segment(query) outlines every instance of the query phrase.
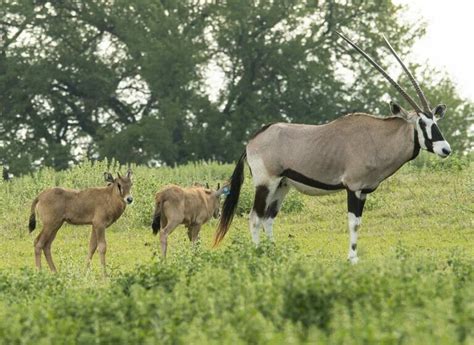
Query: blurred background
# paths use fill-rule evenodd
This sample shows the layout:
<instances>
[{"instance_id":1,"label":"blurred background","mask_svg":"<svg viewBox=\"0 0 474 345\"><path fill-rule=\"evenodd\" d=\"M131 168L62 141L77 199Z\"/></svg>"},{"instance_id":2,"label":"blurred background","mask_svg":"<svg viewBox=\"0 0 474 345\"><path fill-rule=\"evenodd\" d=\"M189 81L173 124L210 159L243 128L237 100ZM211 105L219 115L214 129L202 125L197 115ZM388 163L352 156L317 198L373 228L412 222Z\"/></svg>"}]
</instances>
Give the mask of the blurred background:
<instances>
[{"instance_id":1,"label":"blurred background","mask_svg":"<svg viewBox=\"0 0 474 345\"><path fill-rule=\"evenodd\" d=\"M385 115L389 113L388 100L394 100L409 108L396 91L361 57L335 35L334 30L340 30L355 41L402 83L413 94L412 89L395 60L383 44L382 33L386 36L415 74L432 104L446 103L448 112L440 127L456 153L465 153L472 147L473 137L469 132L473 122L474 101L473 70L464 26L471 25L466 2L442 2L389 0L305 1L204 1L112 0L50 1L3 0L0 9L0 163L14 176L32 172L45 165L60 171L86 159L114 158L123 164L133 163L151 166L170 165L202 160L234 161L239 157L249 136L264 124L279 121L320 124L354 111Z\"/></svg>"}]
</instances>

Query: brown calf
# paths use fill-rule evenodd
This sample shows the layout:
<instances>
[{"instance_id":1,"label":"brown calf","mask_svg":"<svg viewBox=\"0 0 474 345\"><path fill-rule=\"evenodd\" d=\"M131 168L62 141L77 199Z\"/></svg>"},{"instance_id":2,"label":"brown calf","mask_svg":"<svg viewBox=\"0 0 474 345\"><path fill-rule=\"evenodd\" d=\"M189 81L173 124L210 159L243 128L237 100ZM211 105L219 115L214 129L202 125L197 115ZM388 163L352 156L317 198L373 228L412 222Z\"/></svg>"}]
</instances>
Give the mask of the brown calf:
<instances>
[{"instance_id":1,"label":"brown calf","mask_svg":"<svg viewBox=\"0 0 474 345\"><path fill-rule=\"evenodd\" d=\"M43 251L51 271L56 272L56 268L53 262L51 254L51 245L55 238L57 232L64 222L75 225L92 225L87 266L89 267L94 253L98 249L104 276L105 274L105 258L106 250L105 229L115 222L123 213L127 204L132 203L133 199L130 193L132 185L131 177L133 173L129 170L124 178L120 174L114 179L110 173L104 173L104 178L109 184L105 187L90 188L80 191L56 187L45 190L38 195L32 203L29 227L30 234L36 227L36 211L43 224L43 229L34 241L36 268L41 269L41 251Z\"/></svg>"},{"instance_id":2,"label":"brown calf","mask_svg":"<svg viewBox=\"0 0 474 345\"><path fill-rule=\"evenodd\" d=\"M174 185L168 185L155 195L155 209L152 228L155 235L161 230L160 235L161 249L163 257L166 257L167 245L167 239L169 235L179 224L184 224L188 230L188 237L194 244L198 238L201 227L206 222L213 216L219 218L220 197L228 188L227 186L221 187L219 185L216 191L198 186L184 188Z\"/></svg>"}]
</instances>

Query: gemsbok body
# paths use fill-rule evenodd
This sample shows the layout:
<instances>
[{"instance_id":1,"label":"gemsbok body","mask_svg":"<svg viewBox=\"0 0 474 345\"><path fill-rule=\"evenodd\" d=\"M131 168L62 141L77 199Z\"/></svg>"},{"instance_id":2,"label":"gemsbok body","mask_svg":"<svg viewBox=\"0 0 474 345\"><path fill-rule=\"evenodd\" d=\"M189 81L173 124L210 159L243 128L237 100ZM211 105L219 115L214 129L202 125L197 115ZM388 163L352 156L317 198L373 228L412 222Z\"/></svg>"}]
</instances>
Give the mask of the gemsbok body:
<instances>
[{"instance_id":1,"label":"gemsbok body","mask_svg":"<svg viewBox=\"0 0 474 345\"><path fill-rule=\"evenodd\" d=\"M104 173L104 177L108 185L104 187L90 188L83 190L75 190L56 187L45 190L36 197L32 204L29 225L30 234L36 227L36 212L43 224L43 229L34 241L35 258L36 268L41 269L41 252L43 252L51 271L57 272L51 254L51 246L58 231L64 222L74 225L92 225L87 262L88 268L96 250L98 250L103 271L105 276L105 258L107 246L105 236L105 229L115 222L124 212L127 204L131 204L133 200L131 193L132 181L131 182L132 173L130 169L124 177L119 175L115 180L110 173Z\"/></svg>"},{"instance_id":2,"label":"gemsbok body","mask_svg":"<svg viewBox=\"0 0 474 345\"><path fill-rule=\"evenodd\" d=\"M174 185L170 185L165 187L155 195L155 210L152 225L153 232L155 235L160 231L160 239L162 255L166 258L167 246L167 238L178 225L184 224L187 229L189 240L194 243L197 241L201 227L213 217L218 219L220 208L220 198L227 190L226 186L222 187L218 186L216 191L207 188L196 186L184 188Z\"/></svg>"},{"instance_id":3,"label":"gemsbok body","mask_svg":"<svg viewBox=\"0 0 474 345\"><path fill-rule=\"evenodd\" d=\"M436 154L441 157L447 157L451 152L449 144L443 137L437 125L437 119L444 117L446 105L438 105L432 109L416 81L387 41L388 46L410 78L422 103L422 108L378 65L358 47L344 36L338 33L345 40L364 56L401 94L413 107L415 111L407 111L397 104L391 102L392 117L379 117L367 114L357 113L344 116L324 125L314 125L278 123L265 126L251 138L234 171L231 180L230 195L225 199L221 218L215 238L215 245L221 241L229 229L237 205L244 176L244 164L246 159L250 168L256 192L253 207L250 213L249 226L253 241L258 244L261 225L271 240L273 236L271 228L290 186L307 195L322 195L343 190L347 191L348 223L350 238L348 260L353 263L357 263L357 238L366 197L378 187L380 183L394 173L407 162L413 159L418 155L420 148Z\"/></svg>"}]
</instances>

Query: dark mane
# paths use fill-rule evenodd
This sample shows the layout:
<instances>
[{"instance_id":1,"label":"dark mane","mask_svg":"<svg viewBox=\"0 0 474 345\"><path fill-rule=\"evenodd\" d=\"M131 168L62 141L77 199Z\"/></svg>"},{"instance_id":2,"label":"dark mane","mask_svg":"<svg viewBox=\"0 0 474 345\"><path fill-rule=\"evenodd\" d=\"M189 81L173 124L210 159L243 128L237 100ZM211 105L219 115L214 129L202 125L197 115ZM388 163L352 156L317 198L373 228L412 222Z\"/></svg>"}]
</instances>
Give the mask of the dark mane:
<instances>
[{"instance_id":1,"label":"dark mane","mask_svg":"<svg viewBox=\"0 0 474 345\"><path fill-rule=\"evenodd\" d=\"M249 141L253 139L261 133L268 129L268 128L274 124L276 123L270 123L268 124L267 124L262 127L252 135L249 139Z\"/></svg>"}]
</instances>

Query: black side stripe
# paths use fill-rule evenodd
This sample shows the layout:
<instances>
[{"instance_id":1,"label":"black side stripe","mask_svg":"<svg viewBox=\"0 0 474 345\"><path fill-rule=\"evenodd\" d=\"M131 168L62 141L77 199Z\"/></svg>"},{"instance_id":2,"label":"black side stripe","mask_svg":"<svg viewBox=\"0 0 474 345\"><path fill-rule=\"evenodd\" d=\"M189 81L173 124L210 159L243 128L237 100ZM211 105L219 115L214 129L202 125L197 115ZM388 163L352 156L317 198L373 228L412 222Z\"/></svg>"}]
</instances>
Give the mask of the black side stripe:
<instances>
[{"instance_id":1,"label":"black side stripe","mask_svg":"<svg viewBox=\"0 0 474 345\"><path fill-rule=\"evenodd\" d=\"M291 169L286 169L279 175L285 177L308 186L315 188L326 190L339 190L345 188L342 183L336 184L327 184L310 178L302 174Z\"/></svg>"}]
</instances>

